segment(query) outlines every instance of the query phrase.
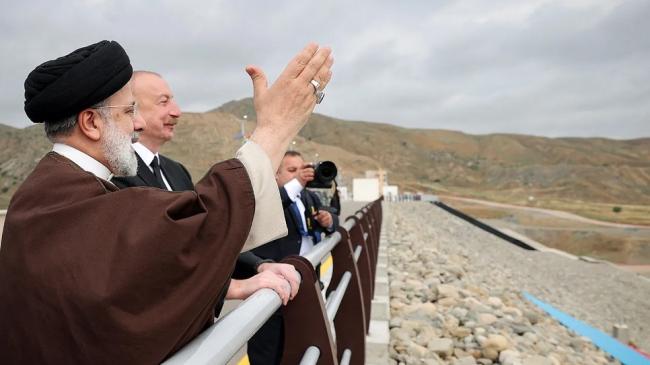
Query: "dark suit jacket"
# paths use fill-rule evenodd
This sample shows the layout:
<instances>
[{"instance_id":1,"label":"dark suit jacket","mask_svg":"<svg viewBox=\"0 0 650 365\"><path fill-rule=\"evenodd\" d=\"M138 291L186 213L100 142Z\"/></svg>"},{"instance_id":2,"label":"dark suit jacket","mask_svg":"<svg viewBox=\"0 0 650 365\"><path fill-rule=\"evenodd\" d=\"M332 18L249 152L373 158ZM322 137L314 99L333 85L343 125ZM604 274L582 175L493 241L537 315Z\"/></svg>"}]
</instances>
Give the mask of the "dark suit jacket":
<instances>
[{"instance_id":1,"label":"dark suit jacket","mask_svg":"<svg viewBox=\"0 0 650 365\"><path fill-rule=\"evenodd\" d=\"M239 278L250 277L256 273L248 271L241 265L250 260L271 260L278 262L288 256L299 254L302 238L297 227L302 222L297 222L297 217L294 217L289 208L292 203L284 187L280 187L280 193L286 222L288 230L288 235L251 250L252 255L247 253L245 257L240 256L235 271L234 278ZM338 216L330 211L333 219L333 227L328 231L324 228L320 226L316 220L312 218L310 213L312 206L314 210L325 209L322 205L317 195L309 190L305 189L301 192L301 198L306 209L305 214L306 220L310 221L312 227L315 227L326 233L333 233L338 227L339 223ZM248 263L247 267L252 267Z\"/></svg>"},{"instance_id":2,"label":"dark suit jacket","mask_svg":"<svg viewBox=\"0 0 650 365\"><path fill-rule=\"evenodd\" d=\"M288 230L288 235L256 248L246 253L242 261L243 253L237 262L234 278L243 278L252 276L256 272L247 272L242 263L248 259L270 259L274 261L280 261L287 256L299 254L302 238L298 230L298 224L302 224L291 212L289 207L292 203L284 187L280 187L280 194L284 210L285 219ZM282 346L284 335L281 310L277 310L248 342L248 354L251 365L266 364L279 364L282 356ZM309 190L304 189L301 193L301 199L306 208L305 216L311 223L311 227L319 227L324 230L311 216L312 206L314 210L324 209L317 195ZM333 227L328 233L334 232L338 227L338 216L328 209L332 215L333 221ZM316 273L320 272L317 266Z\"/></svg>"},{"instance_id":3,"label":"dark suit jacket","mask_svg":"<svg viewBox=\"0 0 650 365\"><path fill-rule=\"evenodd\" d=\"M177 191L194 190L194 186L192 182L191 176L185 167L181 164L164 156L159 154L160 162L160 166L165 176L173 191ZM153 173L136 152L138 163L137 175L129 177L114 177L111 181L121 189L126 187L143 186L158 186L156 179Z\"/></svg>"}]
</instances>

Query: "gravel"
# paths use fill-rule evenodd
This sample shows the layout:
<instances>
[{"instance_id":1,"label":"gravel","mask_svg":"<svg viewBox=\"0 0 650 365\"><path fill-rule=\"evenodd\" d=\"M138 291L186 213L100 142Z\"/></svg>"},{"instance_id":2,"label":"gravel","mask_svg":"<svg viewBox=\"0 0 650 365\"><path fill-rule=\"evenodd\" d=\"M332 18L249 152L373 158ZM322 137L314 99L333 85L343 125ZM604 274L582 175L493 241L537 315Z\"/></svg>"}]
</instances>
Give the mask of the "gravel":
<instances>
[{"instance_id":1,"label":"gravel","mask_svg":"<svg viewBox=\"0 0 650 365\"><path fill-rule=\"evenodd\" d=\"M389 275L391 316L391 357L395 363L412 364L471 364L474 358L478 364L557 364L561 363L594 364L618 363L592 345L588 339L575 335L522 297L521 292L525 291L569 314L610 334L613 324L625 324L629 327L631 340L642 349L650 350L650 281L635 274L622 271L604 263L590 263L566 258L555 254L524 250L481 230L429 203L387 203L386 226L389 261Z\"/></svg>"}]
</instances>

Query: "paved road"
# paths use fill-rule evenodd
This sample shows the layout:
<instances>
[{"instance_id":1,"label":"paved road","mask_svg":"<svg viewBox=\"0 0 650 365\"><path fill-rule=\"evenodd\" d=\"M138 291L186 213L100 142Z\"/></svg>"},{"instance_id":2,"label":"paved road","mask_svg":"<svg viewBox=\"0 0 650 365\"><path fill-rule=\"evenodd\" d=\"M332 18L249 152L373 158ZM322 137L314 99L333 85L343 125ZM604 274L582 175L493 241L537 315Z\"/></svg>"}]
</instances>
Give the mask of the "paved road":
<instances>
[{"instance_id":1,"label":"paved road","mask_svg":"<svg viewBox=\"0 0 650 365\"><path fill-rule=\"evenodd\" d=\"M443 200L455 200L479 204L496 207L532 211L551 215L559 218L572 220L580 222L603 226L621 228L650 228L649 226L628 224L614 223L587 218L574 214L562 211L539 208L527 207L481 200L477 199L446 196L439 196Z\"/></svg>"}]
</instances>

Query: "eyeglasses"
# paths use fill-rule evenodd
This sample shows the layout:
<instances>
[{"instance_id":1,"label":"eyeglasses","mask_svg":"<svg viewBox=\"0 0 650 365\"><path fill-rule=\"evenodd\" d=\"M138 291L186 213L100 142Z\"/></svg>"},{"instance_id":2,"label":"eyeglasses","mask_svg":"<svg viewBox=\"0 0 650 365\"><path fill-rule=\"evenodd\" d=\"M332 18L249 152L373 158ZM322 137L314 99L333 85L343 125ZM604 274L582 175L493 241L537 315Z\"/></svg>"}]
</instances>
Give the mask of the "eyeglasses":
<instances>
[{"instance_id":1,"label":"eyeglasses","mask_svg":"<svg viewBox=\"0 0 650 365\"><path fill-rule=\"evenodd\" d=\"M138 107L137 103L133 103L135 104L127 105L113 105L105 106L93 107L90 109L94 109L115 108L132 108L132 110L128 110L127 112L132 118L136 118L138 114Z\"/></svg>"}]
</instances>

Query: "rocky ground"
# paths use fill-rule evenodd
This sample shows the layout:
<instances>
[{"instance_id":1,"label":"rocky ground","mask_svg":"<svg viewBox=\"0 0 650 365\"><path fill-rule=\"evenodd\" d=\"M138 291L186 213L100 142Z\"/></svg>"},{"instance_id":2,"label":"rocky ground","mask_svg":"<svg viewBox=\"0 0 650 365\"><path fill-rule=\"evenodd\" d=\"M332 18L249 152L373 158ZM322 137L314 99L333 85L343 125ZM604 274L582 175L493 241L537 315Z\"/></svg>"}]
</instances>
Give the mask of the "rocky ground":
<instances>
[{"instance_id":1,"label":"rocky ground","mask_svg":"<svg viewBox=\"0 0 650 365\"><path fill-rule=\"evenodd\" d=\"M455 364L459 365L482 364L618 364L586 339L574 334L523 298L522 291L526 291L585 322L609 333L614 324L624 323L629 327L632 340L642 348L650 349L650 281L633 274L621 271L606 264L597 264L567 259L556 254L526 251L481 230L428 203L398 203L385 205L390 211L385 221L388 238L390 301L390 357L395 364Z\"/></svg>"}]
</instances>

